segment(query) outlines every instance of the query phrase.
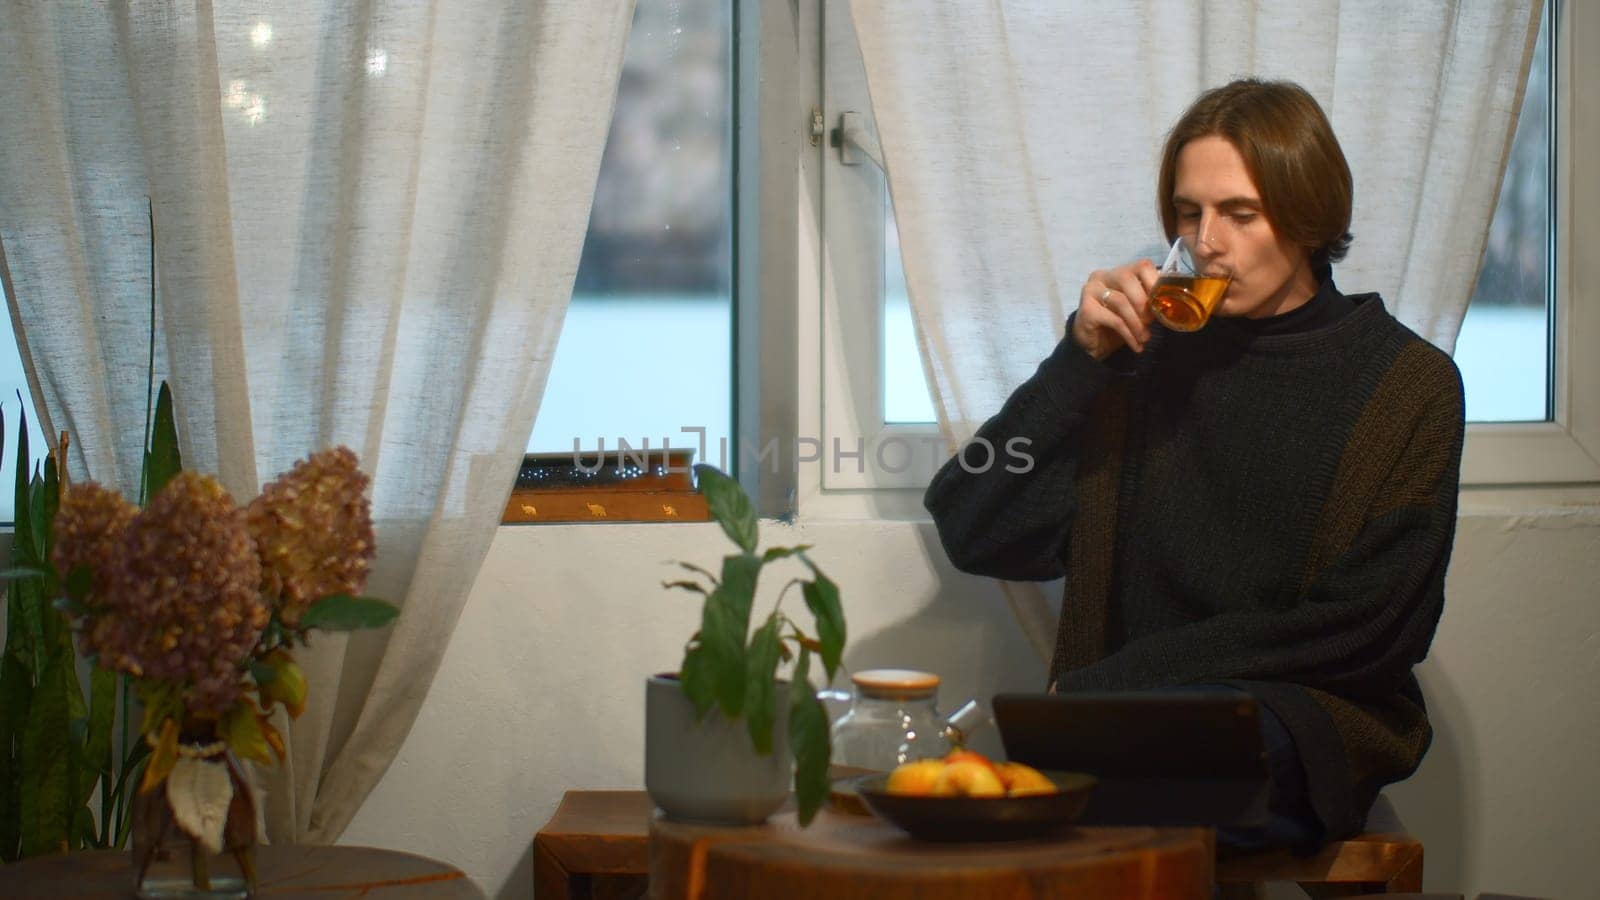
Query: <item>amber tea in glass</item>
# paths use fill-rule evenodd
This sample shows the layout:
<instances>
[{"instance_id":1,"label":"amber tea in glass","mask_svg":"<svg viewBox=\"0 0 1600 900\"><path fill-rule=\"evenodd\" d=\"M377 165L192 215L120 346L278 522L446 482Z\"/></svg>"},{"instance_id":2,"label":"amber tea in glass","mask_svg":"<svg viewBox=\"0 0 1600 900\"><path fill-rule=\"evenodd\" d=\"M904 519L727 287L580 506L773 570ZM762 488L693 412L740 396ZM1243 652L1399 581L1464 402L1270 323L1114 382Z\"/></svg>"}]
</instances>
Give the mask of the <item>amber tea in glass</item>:
<instances>
[{"instance_id":1,"label":"amber tea in glass","mask_svg":"<svg viewBox=\"0 0 1600 900\"><path fill-rule=\"evenodd\" d=\"M1181 236L1174 241L1166 261L1160 269L1157 283L1151 295L1150 303L1156 318L1169 329L1186 332L1196 331L1203 327L1220 303L1232 279L1228 273L1200 273L1186 239Z\"/></svg>"}]
</instances>

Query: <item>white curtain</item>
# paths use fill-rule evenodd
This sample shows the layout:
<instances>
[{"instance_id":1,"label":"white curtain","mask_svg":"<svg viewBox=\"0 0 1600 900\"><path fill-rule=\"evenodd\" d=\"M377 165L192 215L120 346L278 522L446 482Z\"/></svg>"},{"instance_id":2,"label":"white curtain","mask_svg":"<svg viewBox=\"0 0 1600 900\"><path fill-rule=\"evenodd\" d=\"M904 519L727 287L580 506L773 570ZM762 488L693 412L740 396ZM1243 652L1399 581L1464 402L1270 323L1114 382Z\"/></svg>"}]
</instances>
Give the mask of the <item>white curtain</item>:
<instances>
[{"instance_id":1,"label":"white curtain","mask_svg":"<svg viewBox=\"0 0 1600 900\"><path fill-rule=\"evenodd\" d=\"M1354 172L1353 249L1334 274L1346 292L1379 291L1396 317L1445 350L1452 348L1473 287L1534 42L1541 0L1442 0L1397 4L1383 0L1344 0L1063 3L950 0L852 0L851 4L900 234L902 258L926 371L944 436L953 445L970 437L1059 340L1088 272L1159 252L1162 241L1154 191L1164 133L1200 91L1246 75L1298 81L1327 110ZM1036 587L1006 585L1014 610L1043 656L1054 646L1054 614Z\"/></svg>"},{"instance_id":2,"label":"white curtain","mask_svg":"<svg viewBox=\"0 0 1600 900\"><path fill-rule=\"evenodd\" d=\"M302 455L339 443L353 447L371 476L378 554L367 592L403 605L391 631L319 638L303 660L312 684L310 706L290 731L290 760L267 774L266 821L271 840L333 841L385 771L414 721L504 508L539 403L577 266L632 14L633 0L576 3L470 0L67 3L35 1L0 5L0 231L15 326L46 434L71 431L70 469L136 495L144 429L151 282L146 197L154 208L160 312L156 374L172 381L185 468L216 473L241 503Z\"/></svg>"}]
</instances>

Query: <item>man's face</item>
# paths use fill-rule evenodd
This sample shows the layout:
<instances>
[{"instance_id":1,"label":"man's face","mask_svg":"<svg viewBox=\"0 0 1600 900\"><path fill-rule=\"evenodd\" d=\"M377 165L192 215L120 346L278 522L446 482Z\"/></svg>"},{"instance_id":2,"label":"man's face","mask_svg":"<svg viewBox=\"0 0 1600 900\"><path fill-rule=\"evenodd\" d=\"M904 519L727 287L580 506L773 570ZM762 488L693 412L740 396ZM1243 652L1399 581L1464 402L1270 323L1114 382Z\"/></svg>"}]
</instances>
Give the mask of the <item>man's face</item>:
<instances>
[{"instance_id":1,"label":"man's face","mask_svg":"<svg viewBox=\"0 0 1600 900\"><path fill-rule=\"evenodd\" d=\"M1185 143L1176 160L1173 203L1177 212L1177 233L1190 239L1198 265L1204 273L1229 272L1233 278L1216 315L1259 318L1288 312L1306 303L1317 287L1306 248L1279 236L1265 215L1259 194L1237 149L1225 137L1207 136Z\"/></svg>"}]
</instances>

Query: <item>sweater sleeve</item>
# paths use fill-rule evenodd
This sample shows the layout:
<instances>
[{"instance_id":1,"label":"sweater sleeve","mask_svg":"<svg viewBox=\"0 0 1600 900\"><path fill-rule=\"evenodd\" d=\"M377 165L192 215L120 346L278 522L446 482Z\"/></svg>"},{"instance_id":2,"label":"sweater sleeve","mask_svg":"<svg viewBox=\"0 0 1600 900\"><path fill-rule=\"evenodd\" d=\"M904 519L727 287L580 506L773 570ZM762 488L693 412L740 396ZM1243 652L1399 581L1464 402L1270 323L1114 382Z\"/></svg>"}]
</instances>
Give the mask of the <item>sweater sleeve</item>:
<instances>
[{"instance_id":1,"label":"sweater sleeve","mask_svg":"<svg viewBox=\"0 0 1600 900\"><path fill-rule=\"evenodd\" d=\"M1049 580L1063 575L1063 551L1073 512L1073 480L1085 421L1093 400L1114 376L1110 367L1095 360L1072 340L1070 318L1066 336L1029 379L1015 390L998 413L982 425L971 442L945 463L928 486L923 503L932 515L940 540L952 563L961 571L1011 580Z\"/></svg>"},{"instance_id":2,"label":"sweater sleeve","mask_svg":"<svg viewBox=\"0 0 1600 900\"><path fill-rule=\"evenodd\" d=\"M1236 610L1136 639L1096 663L1062 674L1058 687L1063 690L1137 689L1228 678L1287 681L1348 696L1391 693L1427 653L1443 605L1445 575L1454 534L1463 420L1458 380L1453 392L1444 388L1427 404L1352 541L1308 582L1299 597L1271 607Z\"/></svg>"}]
</instances>

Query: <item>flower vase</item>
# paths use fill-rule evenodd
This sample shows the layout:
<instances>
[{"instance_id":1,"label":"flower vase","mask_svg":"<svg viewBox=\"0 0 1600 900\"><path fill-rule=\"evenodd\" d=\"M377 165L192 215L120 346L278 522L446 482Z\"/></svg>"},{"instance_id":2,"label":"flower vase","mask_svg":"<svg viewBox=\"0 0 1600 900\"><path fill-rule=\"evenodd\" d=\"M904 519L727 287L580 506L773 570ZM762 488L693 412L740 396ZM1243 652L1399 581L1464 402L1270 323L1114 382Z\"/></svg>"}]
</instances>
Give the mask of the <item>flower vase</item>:
<instances>
[{"instance_id":1,"label":"flower vase","mask_svg":"<svg viewBox=\"0 0 1600 900\"><path fill-rule=\"evenodd\" d=\"M242 775L239 762L220 740L206 744L182 744L170 775L148 793L140 792L134 799L133 853L136 896L145 900L214 900L219 897L240 900L256 895L256 873L254 868L255 806L250 789Z\"/></svg>"}]
</instances>

